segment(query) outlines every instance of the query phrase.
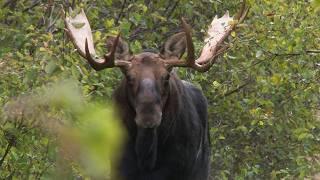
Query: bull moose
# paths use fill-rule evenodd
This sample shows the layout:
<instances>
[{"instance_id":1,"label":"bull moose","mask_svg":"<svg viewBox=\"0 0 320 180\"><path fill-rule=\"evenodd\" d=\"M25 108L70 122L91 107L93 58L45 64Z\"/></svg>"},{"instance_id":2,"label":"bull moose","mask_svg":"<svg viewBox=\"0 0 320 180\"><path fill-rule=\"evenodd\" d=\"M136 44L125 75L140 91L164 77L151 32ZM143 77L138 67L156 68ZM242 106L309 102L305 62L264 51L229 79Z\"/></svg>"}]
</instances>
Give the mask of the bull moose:
<instances>
[{"instance_id":1,"label":"bull moose","mask_svg":"<svg viewBox=\"0 0 320 180\"><path fill-rule=\"evenodd\" d=\"M101 58L96 55L90 26L87 18L83 10L74 17L67 16L65 20L66 30L71 40L81 56L86 59L92 68L98 71L108 68L119 67L124 74L124 78L114 93L114 100L119 112L120 117L129 136L126 142L117 171L121 180L209 180L210 162L210 146L206 99L200 90L190 83L180 80L172 70L173 67L187 67L202 72L208 71L218 55L222 54L228 47L223 43L235 27L235 20L242 21L249 10L244 3L239 13L235 18L230 17L228 12L221 18L214 18L208 30L208 36L205 40L205 44L198 59L195 58L194 47L192 40L190 27L182 17L182 23L183 31L173 35L166 41L159 53L144 52L134 55L130 53L128 44L119 36L110 37L107 42L108 53ZM186 49L187 51L186 61L181 59Z\"/></svg>"}]
</instances>

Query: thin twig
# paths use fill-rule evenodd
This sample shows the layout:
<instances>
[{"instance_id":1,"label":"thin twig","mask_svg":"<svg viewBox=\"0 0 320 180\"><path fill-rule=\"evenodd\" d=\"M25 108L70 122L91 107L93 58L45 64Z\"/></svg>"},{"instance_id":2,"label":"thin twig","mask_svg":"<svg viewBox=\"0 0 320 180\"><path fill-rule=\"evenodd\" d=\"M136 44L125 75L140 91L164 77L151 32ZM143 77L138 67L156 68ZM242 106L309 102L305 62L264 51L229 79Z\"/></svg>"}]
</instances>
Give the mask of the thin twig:
<instances>
[{"instance_id":1,"label":"thin twig","mask_svg":"<svg viewBox=\"0 0 320 180\"><path fill-rule=\"evenodd\" d=\"M39 0L35 2L31 5L31 6L24 9L23 12L26 12L30 10L39 5L40 5L41 1Z\"/></svg>"},{"instance_id":2,"label":"thin twig","mask_svg":"<svg viewBox=\"0 0 320 180\"><path fill-rule=\"evenodd\" d=\"M10 140L7 145L5 152L0 161L0 167L2 167L4 161L10 151L12 146L13 146L14 142L14 140Z\"/></svg>"},{"instance_id":3,"label":"thin twig","mask_svg":"<svg viewBox=\"0 0 320 180\"><path fill-rule=\"evenodd\" d=\"M240 91L242 89L251 83L253 81L249 81L245 83L230 91L225 93L225 95L224 93L222 97L226 97Z\"/></svg>"},{"instance_id":4,"label":"thin twig","mask_svg":"<svg viewBox=\"0 0 320 180\"><path fill-rule=\"evenodd\" d=\"M270 55L271 56L298 56L306 54L309 54L320 53L320 50L305 50L300 52L286 53L272 52L268 50L267 50L263 47L257 43L256 42L252 42L257 46L264 52Z\"/></svg>"},{"instance_id":5,"label":"thin twig","mask_svg":"<svg viewBox=\"0 0 320 180\"><path fill-rule=\"evenodd\" d=\"M173 13L179 3L179 0L177 0L173 6L167 14L167 19L169 19Z\"/></svg>"},{"instance_id":6,"label":"thin twig","mask_svg":"<svg viewBox=\"0 0 320 180\"><path fill-rule=\"evenodd\" d=\"M306 50L306 53L320 53L320 50Z\"/></svg>"},{"instance_id":7,"label":"thin twig","mask_svg":"<svg viewBox=\"0 0 320 180\"><path fill-rule=\"evenodd\" d=\"M1 7L6 8L8 5L9 7L9 9L12 10L15 8L18 0L9 0Z\"/></svg>"},{"instance_id":8,"label":"thin twig","mask_svg":"<svg viewBox=\"0 0 320 180\"><path fill-rule=\"evenodd\" d=\"M126 0L124 0L122 4L121 10L115 22L115 25L118 25L121 18L123 14L126 3Z\"/></svg>"},{"instance_id":9,"label":"thin twig","mask_svg":"<svg viewBox=\"0 0 320 180\"><path fill-rule=\"evenodd\" d=\"M75 7L75 0L73 0L72 3L71 7L74 9Z\"/></svg>"}]
</instances>

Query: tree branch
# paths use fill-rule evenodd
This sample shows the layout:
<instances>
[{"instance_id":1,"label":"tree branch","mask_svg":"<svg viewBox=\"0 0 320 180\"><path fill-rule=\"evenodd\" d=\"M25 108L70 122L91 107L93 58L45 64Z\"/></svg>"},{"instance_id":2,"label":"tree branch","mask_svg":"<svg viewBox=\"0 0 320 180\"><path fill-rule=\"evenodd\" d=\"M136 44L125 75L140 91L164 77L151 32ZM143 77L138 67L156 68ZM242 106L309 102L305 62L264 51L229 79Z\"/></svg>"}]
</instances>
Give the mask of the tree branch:
<instances>
[{"instance_id":1,"label":"tree branch","mask_svg":"<svg viewBox=\"0 0 320 180\"><path fill-rule=\"evenodd\" d=\"M320 50L305 50L305 51L293 53L272 53L276 56L298 56L306 54L320 53Z\"/></svg>"},{"instance_id":2,"label":"tree branch","mask_svg":"<svg viewBox=\"0 0 320 180\"><path fill-rule=\"evenodd\" d=\"M248 81L234 89L230 91L225 93L225 94L222 95L222 97L226 97L240 91L242 89L251 83L253 81L248 80L250 81Z\"/></svg>"},{"instance_id":3,"label":"tree branch","mask_svg":"<svg viewBox=\"0 0 320 180\"><path fill-rule=\"evenodd\" d=\"M255 42L254 43L255 45L259 47L260 47L263 52L268 54L272 56L298 56L306 54L311 54L320 53L320 50L314 49L316 50L304 50L300 52L286 53L272 52L268 50L267 50L259 44Z\"/></svg>"},{"instance_id":4,"label":"tree branch","mask_svg":"<svg viewBox=\"0 0 320 180\"><path fill-rule=\"evenodd\" d=\"M320 53L320 50L306 50L306 53Z\"/></svg>"},{"instance_id":5,"label":"tree branch","mask_svg":"<svg viewBox=\"0 0 320 180\"><path fill-rule=\"evenodd\" d=\"M167 9L165 12L167 15L167 19L170 18L176 8L179 3L179 0L177 0L173 6L170 10L170 11L167 12Z\"/></svg>"},{"instance_id":6,"label":"tree branch","mask_svg":"<svg viewBox=\"0 0 320 180\"><path fill-rule=\"evenodd\" d=\"M12 146L13 146L14 142L14 140L10 140L9 143L8 143L4 154L0 160L0 167L2 167L4 161L10 151Z\"/></svg>"},{"instance_id":7,"label":"tree branch","mask_svg":"<svg viewBox=\"0 0 320 180\"><path fill-rule=\"evenodd\" d=\"M35 1L31 6L24 9L23 12L26 12L30 10L39 5L40 5L41 1L39 0L37 1Z\"/></svg>"},{"instance_id":8,"label":"tree branch","mask_svg":"<svg viewBox=\"0 0 320 180\"><path fill-rule=\"evenodd\" d=\"M120 20L123 14L126 3L126 0L124 0L122 4L121 10L115 22L115 25L118 25L119 24L119 20Z\"/></svg>"},{"instance_id":9,"label":"tree branch","mask_svg":"<svg viewBox=\"0 0 320 180\"><path fill-rule=\"evenodd\" d=\"M5 4L1 7L5 8L9 6L10 11L11 10L15 9L15 8L17 4L18 0L7 0L7 2L5 2Z\"/></svg>"}]
</instances>

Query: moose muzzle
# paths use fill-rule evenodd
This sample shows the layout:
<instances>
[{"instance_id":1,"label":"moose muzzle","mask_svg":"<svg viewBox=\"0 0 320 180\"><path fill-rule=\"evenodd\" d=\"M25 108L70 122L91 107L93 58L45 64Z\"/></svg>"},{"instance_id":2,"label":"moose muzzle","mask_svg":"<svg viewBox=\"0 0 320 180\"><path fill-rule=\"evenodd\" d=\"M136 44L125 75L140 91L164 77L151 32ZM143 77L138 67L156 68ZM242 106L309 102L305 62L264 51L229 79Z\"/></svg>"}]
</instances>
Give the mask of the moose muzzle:
<instances>
[{"instance_id":1,"label":"moose muzzle","mask_svg":"<svg viewBox=\"0 0 320 180\"><path fill-rule=\"evenodd\" d=\"M136 114L135 121L138 127L143 128L155 128L159 126L161 122L162 114L162 110L160 100L161 97L156 88L154 80L150 79L151 78L147 78L143 80L142 80L139 87L139 92L136 101Z\"/></svg>"}]
</instances>

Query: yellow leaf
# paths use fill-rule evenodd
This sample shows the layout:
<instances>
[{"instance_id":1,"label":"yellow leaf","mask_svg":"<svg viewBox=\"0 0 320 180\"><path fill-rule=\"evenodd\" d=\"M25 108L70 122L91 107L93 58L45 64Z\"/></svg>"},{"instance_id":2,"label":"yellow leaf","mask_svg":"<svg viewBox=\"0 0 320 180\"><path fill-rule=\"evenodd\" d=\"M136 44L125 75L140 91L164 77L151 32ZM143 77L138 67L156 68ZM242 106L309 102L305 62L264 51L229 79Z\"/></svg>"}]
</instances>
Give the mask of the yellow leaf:
<instances>
[{"instance_id":1,"label":"yellow leaf","mask_svg":"<svg viewBox=\"0 0 320 180\"><path fill-rule=\"evenodd\" d=\"M80 23L77 22L73 22L72 25L77 29L83 28L82 27L86 24L84 23L78 22Z\"/></svg>"},{"instance_id":2,"label":"yellow leaf","mask_svg":"<svg viewBox=\"0 0 320 180\"><path fill-rule=\"evenodd\" d=\"M43 47L40 47L39 50L41 52L45 52L47 50Z\"/></svg>"},{"instance_id":3,"label":"yellow leaf","mask_svg":"<svg viewBox=\"0 0 320 180\"><path fill-rule=\"evenodd\" d=\"M272 84L277 85L279 85L281 81L281 77L277 74L276 74L272 76L271 79Z\"/></svg>"},{"instance_id":4,"label":"yellow leaf","mask_svg":"<svg viewBox=\"0 0 320 180\"><path fill-rule=\"evenodd\" d=\"M235 37L236 36L236 32L234 31L232 31L231 34L232 37Z\"/></svg>"}]
</instances>

